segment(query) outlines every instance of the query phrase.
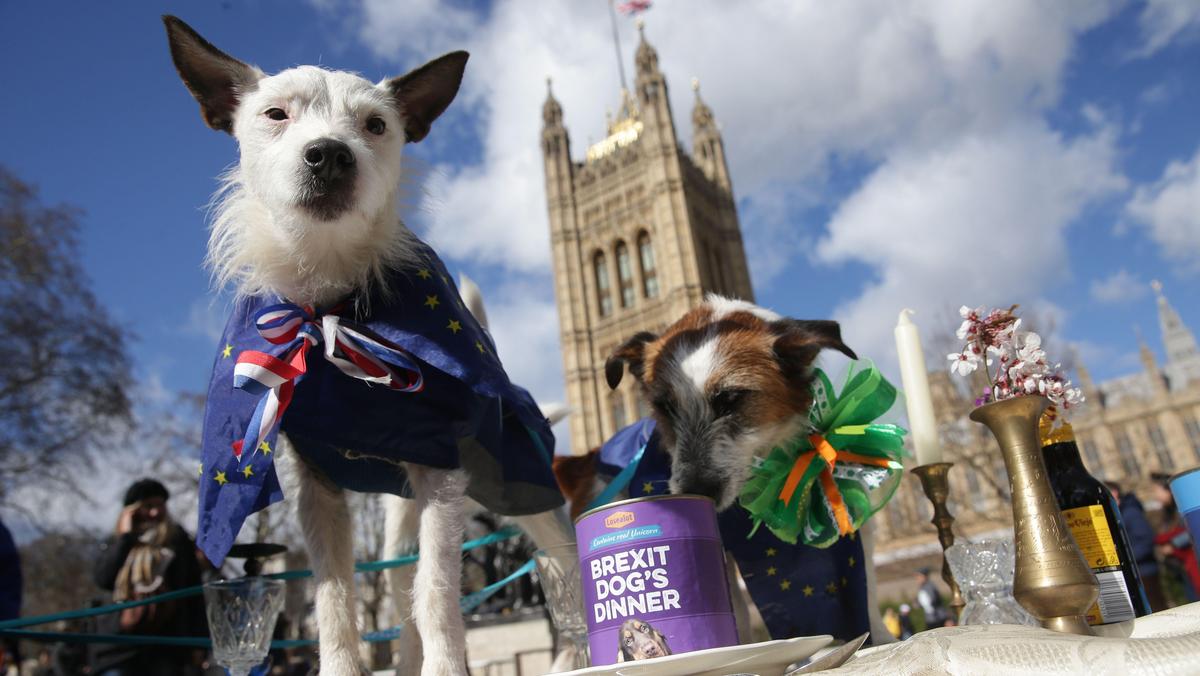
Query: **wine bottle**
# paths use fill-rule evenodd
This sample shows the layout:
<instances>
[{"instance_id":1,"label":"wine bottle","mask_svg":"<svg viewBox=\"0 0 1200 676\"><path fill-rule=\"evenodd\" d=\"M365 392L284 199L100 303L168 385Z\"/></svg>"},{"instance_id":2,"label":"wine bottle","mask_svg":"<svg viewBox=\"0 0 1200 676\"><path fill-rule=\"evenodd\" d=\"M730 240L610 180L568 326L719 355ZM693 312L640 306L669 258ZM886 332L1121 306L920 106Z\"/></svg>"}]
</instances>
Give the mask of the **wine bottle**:
<instances>
[{"instance_id":1,"label":"wine bottle","mask_svg":"<svg viewBox=\"0 0 1200 676\"><path fill-rule=\"evenodd\" d=\"M1055 411L1049 408L1040 421L1041 440L1047 472L1065 522L1099 583L1099 597L1086 614L1090 625L1107 624L1129 620L1151 612L1128 536L1123 525L1118 505L1109 488L1090 474L1084 465L1070 424L1064 421L1054 428Z\"/></svg>"}]
</instances>

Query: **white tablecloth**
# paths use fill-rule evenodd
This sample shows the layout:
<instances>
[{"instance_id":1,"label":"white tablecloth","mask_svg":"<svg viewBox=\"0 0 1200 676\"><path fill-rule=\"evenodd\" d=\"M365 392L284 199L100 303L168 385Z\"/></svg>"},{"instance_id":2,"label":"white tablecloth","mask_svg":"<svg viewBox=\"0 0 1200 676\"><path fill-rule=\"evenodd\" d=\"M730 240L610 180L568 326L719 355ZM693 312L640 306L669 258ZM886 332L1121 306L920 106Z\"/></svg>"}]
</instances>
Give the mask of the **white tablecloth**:
<instances>
[{"instance_id":1,"label":"white tablecloth","mask_svg":"<svg viewBox=\"0 0 1200 676\"><path fill-rule=\"evenodd\" d=\"M1104 635L1089 637L1058 633L1040 628L1010 625L986 625L943 628L920 633L905 641L861 651L839 669L820 672L824 674L841 674L893 676L948 674L959 676L986 674L1030 676L1036 674L1082 674L1087 676L1200 675L1200 603L1194 603L1128 622L1099 628Z\"/></svg>"}]
</instances>

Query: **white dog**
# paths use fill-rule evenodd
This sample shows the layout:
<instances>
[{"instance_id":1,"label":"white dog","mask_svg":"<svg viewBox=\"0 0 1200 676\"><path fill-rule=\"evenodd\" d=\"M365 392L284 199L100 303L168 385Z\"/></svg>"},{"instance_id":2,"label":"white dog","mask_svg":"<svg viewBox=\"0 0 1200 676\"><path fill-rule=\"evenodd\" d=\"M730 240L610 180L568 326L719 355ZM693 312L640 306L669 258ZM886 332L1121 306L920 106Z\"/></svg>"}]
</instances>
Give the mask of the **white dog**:
<instances>
[{"instance_id":1,"label":"white dog","mask_svg":"<svg viewBox=\"0 0 1200 676\"><path fill-rule=\"evenodd\" d=\"M483 402L468 412L472 416L512 410L511 400L487 397L428 366L430 360L406 343L377 335L366 317L408 287L438 275L446 285L427 298L428 307L404 306L405 313L442 311L459 300L435 255L408 230L395 213L404 144L420 141L457 93L468 56L464 51L447 54L403 76L374 84L354 74L301 65L271 76L220 51L175 17L164 17L174 63L210 127L233 134L240 147L240 163L228 173L212 226L207 262L219 284L233 286L241 302L272 297L288 304L268 306L241 328L236 313L227 331L249 330L274 342L292 338L299 347L276 362L309 368L304 385L259 373L271 355L244 360L229 341L217 361L206 414L205 464L201 476L201 546L218 541L213 514L231 500L243 500L251 511L280 498L270 461L270 442L281 421L295 451L297 472L296 503L315 575L321 673L337 675L360 673L350 519L342 489L406 476L413 500L389 508L391 556L419 548L421 557L412 580L413 624L401 670L432 674L466 674L464 625L458 605L465 494L498 470L458 436L465 421L454 419L454 430L432 429L432 436L450 436L452 458L389 462L319 438L329 425L315 408L304 409L301 394L327 383L364 396L391 396L398 407L417 397L387 390L421 391L420 397L446 407L464 398ZM541 548L574 540L571 525L549 494L510 510ZM253 418L224 418L214 395L229 392L222 359L230 359L226 374L239 382L229 400L260 402ZM462 312L446 326L447 339L469 335L480 353L492 360L490 338ZM210 467L209 438L231 419L253 421L262 428L235 429L232 454L228 436L213 448L225 448ZM414 354L423 361L410 368L377 360L377 352L346 347L359 339L389 354ZM359 411L340 394L331 403L349 410L338 425L375 425L379 416ZM526 419L526 429L548 435L545 422ZM221 528L236 535L243 514ZM226 542L205 548L221 559ZM522 488L516 502L538 493L535 488ZM245 389L248 372L262 387ZM491 495L499 503L513 496ZM433 424L419 416L414 423Z\"/></svg>"}]
</instances>

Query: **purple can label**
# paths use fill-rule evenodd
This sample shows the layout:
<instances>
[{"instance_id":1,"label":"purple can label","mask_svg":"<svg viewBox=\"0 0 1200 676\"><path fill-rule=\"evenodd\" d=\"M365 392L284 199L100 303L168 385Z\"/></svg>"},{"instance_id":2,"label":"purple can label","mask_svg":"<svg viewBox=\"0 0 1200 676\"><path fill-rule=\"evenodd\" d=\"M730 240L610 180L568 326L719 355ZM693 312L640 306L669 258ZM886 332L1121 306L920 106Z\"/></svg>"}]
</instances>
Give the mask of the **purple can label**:
<instances>
[{"instance_id":1,"label":"purple can label","mask_svg":"<svg viewBox=\"0 0 1200 676\"><path fill-rule=\"evenodd\" d=\"M592 665L602 665L737 644L737 632L730 602L722 547L713 501L699 496L668 496L619 502L592 511L579 518L576 528Z\"/></svg>"}]
</instances>

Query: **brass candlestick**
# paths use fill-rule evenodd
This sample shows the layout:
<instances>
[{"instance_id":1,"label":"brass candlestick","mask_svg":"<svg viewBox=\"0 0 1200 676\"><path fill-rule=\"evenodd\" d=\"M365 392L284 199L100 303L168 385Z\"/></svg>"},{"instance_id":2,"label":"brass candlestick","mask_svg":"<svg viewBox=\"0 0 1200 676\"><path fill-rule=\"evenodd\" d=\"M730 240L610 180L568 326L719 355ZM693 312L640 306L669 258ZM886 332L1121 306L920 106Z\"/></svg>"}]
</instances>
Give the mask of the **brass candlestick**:
<instances>
[{"instance_id":1,"label":"brass candlestick","mask_svg":"<svg viewBox=\"0 0 1200 676\"><path fill-rule=\"evenodd\" d=\"M919 478L925 494L933 506L934 513L931 523L936 527L939 541L943 550L942 577L951 590L952 598L949 606L953 610L955 622L958 622L961 611L965 604L959 587L945 557L945 550L954 544L955 538L952 528L954 520L946 505L949 492L948 472L954 463L940 462L921 465L910 470Z\"/></svg>"},{"instance_id":2,"label":"brass candlestick","mask_svg":"<svg viewBox=\"0 0 1200 676\"><path fill-rule=\"evenodd\" d=\"M1067 529L1047 475L1038 436L1038 420L1049 402L1041 396L1023 396L986 404L972 411L969 418L987 426L999 442L1009 478L1014 521L1015 561L1014 598L1047 628L1063 632L1085 635L1093 635L1084 615L1098 596L1098 583Z\"/></svg>"}]
</instances>

